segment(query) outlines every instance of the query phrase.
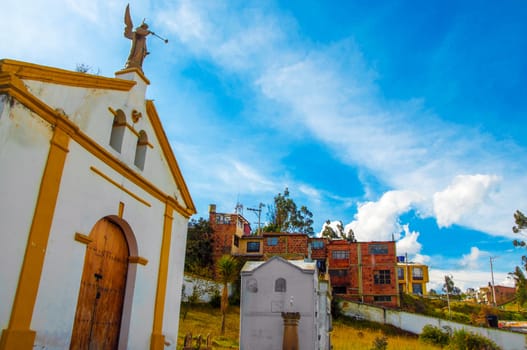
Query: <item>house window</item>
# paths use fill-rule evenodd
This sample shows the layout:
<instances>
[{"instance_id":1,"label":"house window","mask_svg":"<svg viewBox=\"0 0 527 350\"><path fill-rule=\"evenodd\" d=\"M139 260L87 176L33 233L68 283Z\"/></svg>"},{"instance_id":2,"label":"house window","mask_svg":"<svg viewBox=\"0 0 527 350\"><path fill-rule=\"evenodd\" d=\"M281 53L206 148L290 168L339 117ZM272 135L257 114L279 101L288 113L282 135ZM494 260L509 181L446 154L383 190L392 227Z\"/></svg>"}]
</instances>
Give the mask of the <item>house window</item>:
<instances>
[{"instance_id":1,"label":"house window","mask_svg":"<svg viewBox=\"0 0 527 350\"><path fill-rule=\"evenodd\" d=\"M343 277L348 275L348 270L346 269L330 269L329 272L330 276L333 277Z\"/></svg>"},{"instance_id":2,"label":"house window","mask_svg":"<svg viewBox=\"0 0 527 350\"><path fill-rule=\"evenodd\" d=\"M247 242L247 252L259 252L260 250L260 242Z\"/></svg>"},{"instance_id":3,"label":"house window","mask_svg":"<svg viewBox=\"0 0 527 350\"><path fill-rule=\"evenodd\" d=\"M347 250L334 250L336 251L332 251L332 258L335 259L349 259L349 251Z\"/></svg>"},{"instance_id":4,"label":"house window","mask_svg":"<svg viewBox=\"0 0 527 350\"><path fill-rule=\"evenodd\" d=\"M423 293L423 291L422 284L418 283L413 283L412 286L412 293L415 294L422 295Z\"/></svg>"},{"instance_id":5,"label":"house window","mask_svg":"<svg viewBox=\"0 0 527 350\"><path fill-rule=\"evenodd\" d=\"M420 267L413 267L412 272L412 278L415 280L423 280L423 269Z\"/></svg>"},{"instance_id":6,"label":"house window","mask_svg":"<svg viewBox=\"0 0 527 350\"><path fill-rule=\"evenodd\" d=\"M278 243L278 238L276 237L271 237L267 238L267 245L270 246L276 246Z\"/></svg>"},{"instance_id":7,"label":"house window","mask_svg":"<svg viewBox=\"0 0 527 350\"><path fill-rule=\"evenodd\" d=\"M234 246L239 247L239 238L238 236L234 236Z\"/></svg>"},{"instance_id":8,"label":"house window","mask_svg":"<svg viewBox=\"0 0 527 350\"><path fill-rule=\"evenodd\" d=\"M279 278L275 280L275 292L286 292L286 280L283 278Z\"/></svg>"},{"instance_id":9,"label":"house window","mask_svg":"<svg viewBox=\"0 0 527 350\"><path fill-rule=\"evenodd\" d=\"M391 302L391 296L388 296L380 295L378 296L374 296L374 302Z\"/></svg>"},{"instance_id":10,"label":"house window","mask_svg":"<svg viewBox=\"0 0 527 350\"><path fill-rule=\"evenodd\" d=\"M368 246L369 254L378 255L388 254L388 246L385 244L372 244Z\"/></svg>"},{"instance_id":11,"label":"house window","mask_svg":"<svg viewBox=\"0 0 527 350\"><path fill-rule=\"evenodd\" d=\"M374 284L391 284L390 271L391 270L379 270L374 272Z\"/></svg>"},{"instance_id":12,"label":"house window","mask_svg":"<svg viewBox=\"0 0 527 350\"><path fill-rule=\"evenodd\" d=\"M324 241L312 241L311 245L312 247L312 249L323 249L324 247Z\"/></svg>"},{"instance_id":13,"label":"house window","mask_svg":"<svg viewBox=\"0 0 527 350\"><path fill-rule=\"evenodd\" d=\"M126 127L126 117L123 111L119 109L116 111L113 122L109 145L118 152L121 152L122 145L124 136L124 132Z\"/></svg>"},{"instance_id":14,"label":"house window","mask_svg":"<svg viewBox=\"0 0 527 350\"><path fill-rule=\"evenodd\" d=\"M230 215L221 214L217 214L216 217L216 223L219 224L230 224L230 219L231 219Z\"/></svg>"},{"instance_id":15,"label":"house window","mask_svg":"<svg viewBox=\"0 0 527 350\"><path fill-rule=\"evenodd\" d=\"M397 268L398 278L399 280L403 280L405 279L404 274L404 268Z\"/></svg>"},{"instance_id":16,"label":"house window","mask_svg":"<svg viewBox=\"0 0 527 350\"><path fill-rule=\"evenodd\" d=\"M345 286L334 286L332 289L335 294L346 294L347 290L347 287Z\"/></svg>"},{"instance_id":17,"label":"house window","mask_svg":"<svg viewBox=\"0 0 527 350\"><path fill-rule=\"evenodd\" d=\"M139 169L144 170L144 166L146 157L146 152L148 144L148 140L147 135L145 131L141 130L139 133L138 141L137 142L134 163Z\"/></svg>"}]
</instances>

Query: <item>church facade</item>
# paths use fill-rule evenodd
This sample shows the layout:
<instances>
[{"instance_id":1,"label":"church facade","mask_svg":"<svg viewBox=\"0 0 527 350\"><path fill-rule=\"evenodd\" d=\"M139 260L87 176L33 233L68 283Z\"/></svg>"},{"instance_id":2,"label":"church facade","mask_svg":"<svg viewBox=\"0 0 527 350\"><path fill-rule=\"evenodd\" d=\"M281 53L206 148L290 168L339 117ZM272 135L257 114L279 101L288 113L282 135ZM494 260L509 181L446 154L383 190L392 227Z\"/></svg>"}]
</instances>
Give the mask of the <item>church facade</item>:
<instances>
[{"instance_id":1,"label":"church facade","mask_svg":"<svg viewBox=\"0 0 527 350\"><path fill-rule=\"evenodd\" d=\"M153 103L144 97L149 82L140 69L132 68L117 72L114 79L10 60L0 60L0 324L1 330L0 349L115 349L176 349L187 227L187 222L196 210Z\"/></svg>"}]
</instances>

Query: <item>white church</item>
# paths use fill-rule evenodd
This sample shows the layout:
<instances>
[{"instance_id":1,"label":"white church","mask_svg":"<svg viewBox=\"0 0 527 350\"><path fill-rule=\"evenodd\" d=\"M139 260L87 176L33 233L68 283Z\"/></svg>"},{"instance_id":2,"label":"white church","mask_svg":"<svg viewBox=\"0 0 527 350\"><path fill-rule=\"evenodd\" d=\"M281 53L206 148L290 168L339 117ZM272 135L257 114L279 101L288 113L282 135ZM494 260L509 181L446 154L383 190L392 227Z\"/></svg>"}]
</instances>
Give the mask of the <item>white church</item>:
<instances>
[{"instance_id":1,"label":"white church","mask_svg":"<svg viewBox=\"0 0 527 350\"><path fill-rule=\"evenodd\" d=\"M176 349L187 227L187 222L196 210L153 103L144 97L149 82L140 68L131 67L118 72L110 78L5 59L0 62L0 349Z\"/></svg>"}]
</instances>

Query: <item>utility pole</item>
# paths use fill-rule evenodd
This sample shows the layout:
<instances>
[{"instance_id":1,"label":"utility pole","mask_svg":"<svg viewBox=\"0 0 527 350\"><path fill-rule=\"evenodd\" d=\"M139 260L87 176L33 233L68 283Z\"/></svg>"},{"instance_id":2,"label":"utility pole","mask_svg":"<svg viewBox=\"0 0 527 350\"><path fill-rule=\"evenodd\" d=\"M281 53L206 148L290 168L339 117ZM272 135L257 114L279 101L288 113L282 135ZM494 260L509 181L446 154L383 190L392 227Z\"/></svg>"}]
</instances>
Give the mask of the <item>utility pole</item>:
<instances>
[{"instance_id":1,"label":"utility pole","mask_svg":"<svg viewBox=\"0 0 527 350\"><path fill-rule=\"evenodd\" d=\"M257 213L258 219L258 229L257 233L260 237L261 233L261 214L262 208L264 205L263 203L259 203L258 208L247 208L247 210L252 211L256 213Z\"/></svg>"},{"instance_id":2,"label":"utility pole","mask_svg":"<svg viewBox=\"0 0 527 350\"><path fill-rule=\"evenodd\" d=\"M493 301L493 306L495 307L497 306L496 302L495 287L494 281L493 266L493 260L497 257L489 257L490 263L491 274L491 278L492 286L491 284L492 289Z\"/></svg>"}]
</instances>

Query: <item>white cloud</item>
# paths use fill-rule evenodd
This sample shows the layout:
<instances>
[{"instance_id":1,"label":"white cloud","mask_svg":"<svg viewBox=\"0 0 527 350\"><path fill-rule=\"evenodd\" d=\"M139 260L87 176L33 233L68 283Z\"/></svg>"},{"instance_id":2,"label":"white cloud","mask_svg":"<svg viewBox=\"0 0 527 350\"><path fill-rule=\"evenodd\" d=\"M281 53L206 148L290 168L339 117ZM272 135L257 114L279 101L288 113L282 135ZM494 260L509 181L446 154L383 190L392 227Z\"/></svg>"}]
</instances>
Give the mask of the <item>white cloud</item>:
<instances>
[{"instance_id":1,"label":"white cloud","mask_svg":"<svg viewBox=\"0 0 527 350\"><path fill-rule=\"evenodd\" d=\"M462 267L467 268L472 270L481 267L480 261L479 261L481 257L483 252L480 251L479 248L475 247L471 247L471 250L469 254L464 254L461 259L460 264Z\"/></svg>"},{"instance_id":2,"label":"white cloud","mask_svg":"<svg viewBox=\"0 0 527 350\"><path fill-rule=\"evenodd\" d=\"M421 201L422 197L413 192L405 191L388 191L376 202L369 202L359 205L357 214L355 216L355 220L345 226L347 232L350 228L354 231L356 239L360 241L383 240L391 240L393 234L397 240L402 229L398 220L400 215L410 210L413 206Z\"/></svg>"},{"instance_id":3,"label":"white cloud","mask_svg":"<svg viewBox=\"0 0 527 350\"><path fill-rule=\"evenodd\" d=\"M431 257L426 255L419 254L415 254L412 261L418 263L422 264L429 265L431 261Z\"/></svg>"},{"instance_id":4,"label":"white cloud","mask_svg":"<svg viewBox=\"0 0 527 350\"><path fill-rule=\"evenodd\" d=\"M413 231L410 232L408 225L402 225L404 233L403 237L396 242L396 247L397 255L401 256L402 255L407 254L412 257L408 259L415 262L415 258L421 251L422 247L421 243L418 242L419 232ZM420 262L422 262L422 258L420 258Z\"/></svg>"},{"instance_id":5,"label":"white cloud","mask_svg":"<svg viewBox=\"0 0 527 350\"><path fill-rule=\"evenodd\" d=\"M434 194L433 199L434 212L439 226L446 227L459 222L462 217L467 214L472 213L482 204L487 200L489 192L495 189L500 180L498 176L494 175L486 175L479 174L475 175L460 175L456 176L451 184L444 190Z\"/></svg>"}]
</instances>

